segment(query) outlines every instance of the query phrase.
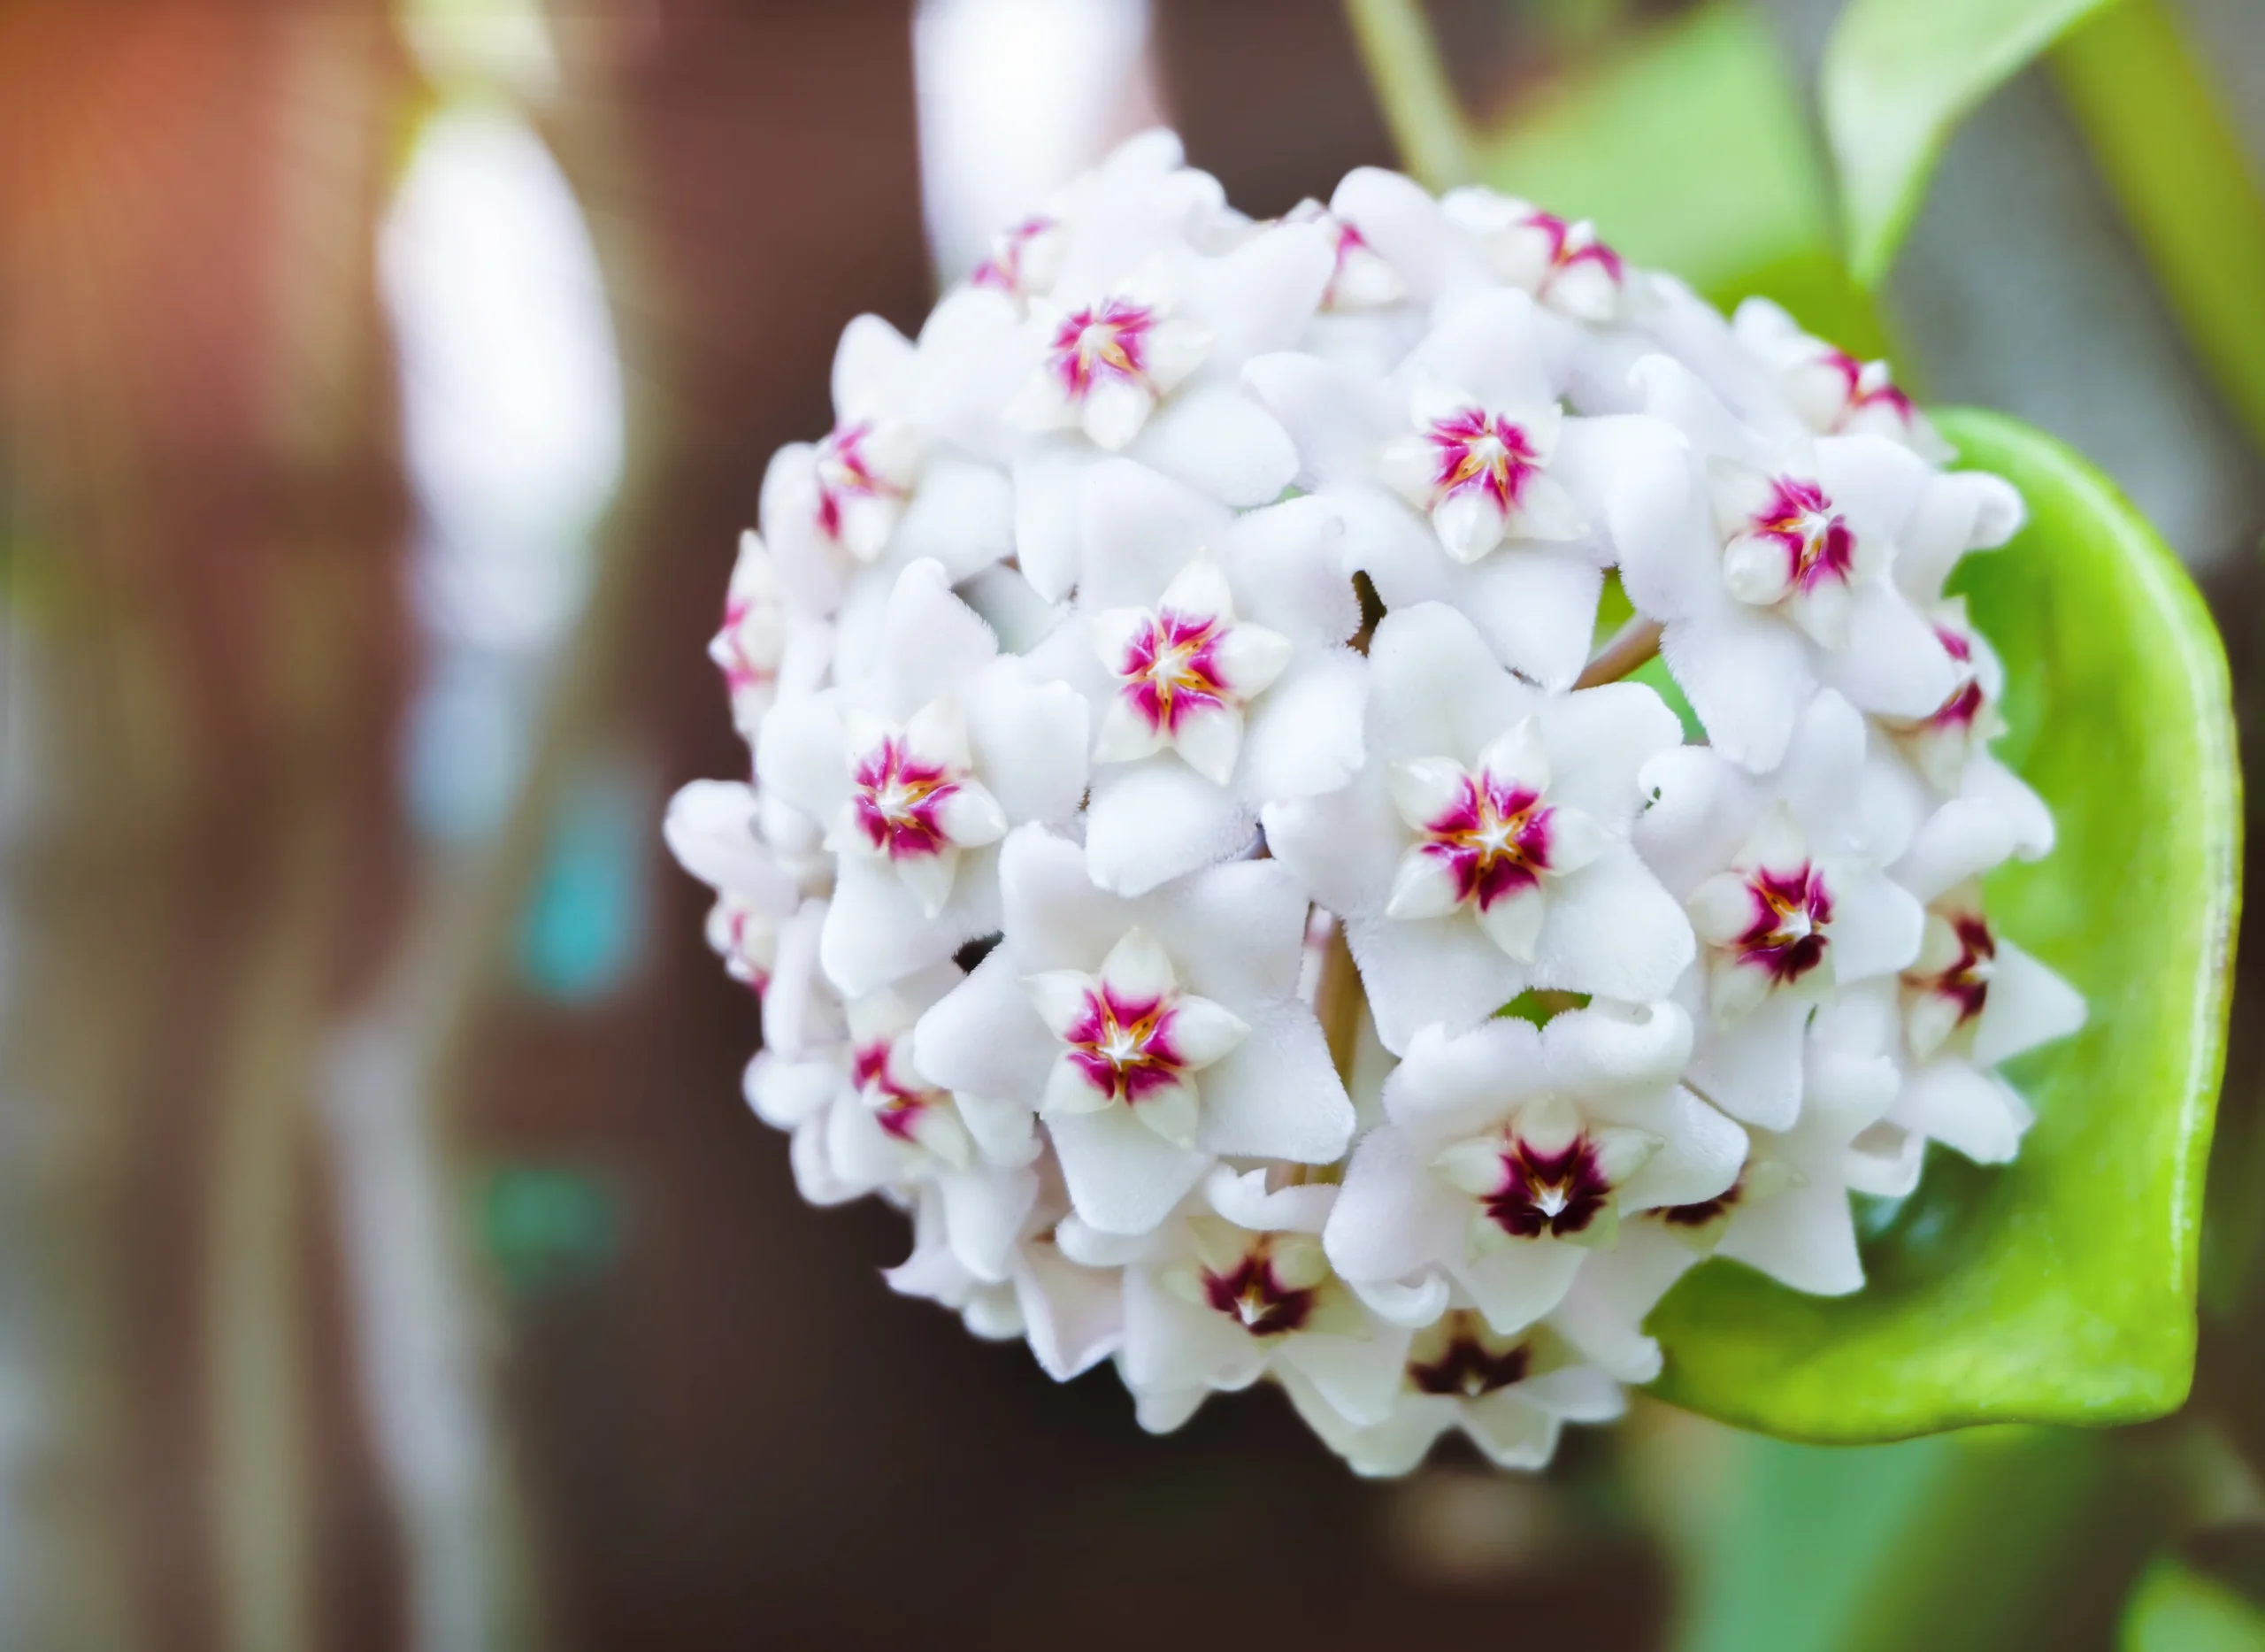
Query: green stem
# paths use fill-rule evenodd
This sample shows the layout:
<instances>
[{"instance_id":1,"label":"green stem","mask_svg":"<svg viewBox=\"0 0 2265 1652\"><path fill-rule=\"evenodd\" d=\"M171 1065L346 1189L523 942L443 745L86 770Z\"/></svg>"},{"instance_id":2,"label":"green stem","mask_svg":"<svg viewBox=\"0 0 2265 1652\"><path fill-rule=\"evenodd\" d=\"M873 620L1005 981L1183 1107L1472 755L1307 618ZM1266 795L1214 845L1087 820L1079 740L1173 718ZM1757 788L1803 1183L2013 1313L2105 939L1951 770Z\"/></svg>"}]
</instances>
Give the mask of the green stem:
<instances>
[{"instance_id":1,"label":"green stem","mask_svg":"<svg viewBox=\"0 0 2265 1652\"><path fill-rule=\"evenodd\" d=\"M1432 30L1418 0L1345 0L1347 17L1396 149L1416 177L1435 190L1470 182L1475 176L1470 135Z\"/></svg>"},{"instance_id":2,"label":"green stem","mask_svg":"<svg viewBox=\"0 0 2265 1652\"><path fill-rule=\"evenodd\" d=\"M2119 0L2068 34L2047 58L2069 108L2201 362L2261 446L2265 446L2265 192L2223 101L2164 0Z\"/></svg>"}]
</instances>

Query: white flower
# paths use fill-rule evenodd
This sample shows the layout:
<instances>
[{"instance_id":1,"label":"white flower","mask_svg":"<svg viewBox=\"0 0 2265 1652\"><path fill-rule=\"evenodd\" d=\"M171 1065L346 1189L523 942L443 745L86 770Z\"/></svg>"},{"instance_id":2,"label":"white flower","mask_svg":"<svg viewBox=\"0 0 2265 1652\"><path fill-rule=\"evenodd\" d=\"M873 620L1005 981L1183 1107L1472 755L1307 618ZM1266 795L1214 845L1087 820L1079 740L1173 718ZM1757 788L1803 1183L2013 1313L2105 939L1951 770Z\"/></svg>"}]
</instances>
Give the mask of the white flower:
<instances>
[{"instance_id":1,"label":"white flower","mask_svg":"<svg viewBox=\"0 0 2265 1652\"><path fill-rule=\"evenodd\" d=\"M864 681L780 703L764 723L756 759L764 783L827 827L826 845L839 856L839 877L822 950L827 973L852 995L941 960L998 925L994 846L1014 823L1066 820L1077 810L1086 781L1086 708L1069 688L1036 681L1024 661L1000 656L991 630L950 591L938 565L920 562L903 572L889 600L873 674Z\"/></svg>"},{"instance_id":2,"label":"white flower","mask_svg":"<svg viewBox=\"0 0 2265 1652\"><path fill-rule=\"evenodd\" d=\"M1139 1233L1157 1226L1218 1156L1327 1163L1341 1154L1352 1131L1352 1110L1312 1013L1296 996L1306 917L1304 895L1284 868L1259 861L1212 867L1133 901L1098 889L1077 846L1032 826L1011 834L1002 856L1002 941L957 989L923 1018L917 1033L916 1064L933 1083L1043 1112L1077 1216L1102 1233Z\"/></svg>"},{"instance_id":3,"label":"white flower","mask_svg":"<svg viewBox=\"0 0 2265 1652\"><path fill-rule=\"evenodd\" d=\"M1440 202L1443 214L1471 238L1494 277L1574 319L1595 324L1616 320L1622 311L1628 273L1619 255L1599 239L1587 220L1568 221L1524 202L1475 185L1451 191Z\"/></svg>"},{"instance_id":4,"label":"white flower","mask_svg":"<svg viewBox=\"0 0 2265 1652\"><path fill-rule=\"evenodd\" d=\"M1919 904L1883 870L1903 853L1909 829L1884 765L1868 755L1866 726L1843 699L1830 691L1816 697L1801 718L1780 769L1757 780L1708 748L1682 748L1655 759L1642 777L1656 800L1634 828L1636 843L1669 890L1685 900L1703 956L1677 993L1701 1029L1690 1081L1731 1116L1765 1128L1785 1128L1799 1110L1800 1034L1816 1002L1835 988L1896 974L1917 956L1922 921Z\"/></svg>"},{"instance_id":5,"label":"white flower","mask_svg":"<svg viewBox=\"0 0 2265 1652\"><path fill-rule=\"evenodd\" d=\"M1005 472L986 459L998 449L997 411L1005 398L1017 319L1011 305L995 293L964 289L940 304L914 344L875 315L859 316L843 332L833 365L834 428L816 443L791 443L774 455L763 481L762 532L776 558L779 586L795 608L816 616L835 612L854 569L879 565L890 575L910 561L932 557L959 579L1012 552L1013 498Z\"/></svg>"},{"instance_id":6,"label":"white flower","mask_svg":"<svg viewBox=\"0 0 2265 1652\"><path fill-rule=\"evenodd\" d=\"M1177 1426L1209 1392L1243 1389L1265 1374L1295 1371L1347 1415L1370 1424L1387 1417L1398 1389L1409 1333L1372 1314L1328 1266L1319 1233L1338 1189L1327 1185L1292 1185L1269 1190L1263 1170L1238 1175L1223 1166L1213 1172L1202 1194L1149 1242L1125 1274L1125 1342L1119 1356L1120 1374L1140 1400L1143 1422L1153 1428Z\"/></svg>"},{"instance_id":7,"label":"white flower","mask_svg":"<svg viewBox=\"0 0 2265 1652\"><path fill-rule=\"evenodd\" d=\"M1908 448L1871 435L1768 442L1743 425L1682 365L1656 355L1637 365L1648 411L1677 427L1687 446L1658 442L1655 426L1622 445L1623 467L1614 519L1624 585L1639 611L1664 625L1662 651L1718 750L1757 772L1777 765L1796 718L1819 685L1834 688L1867 713L1922 718L1939 708L1955 686L1953 664L1933 629L1888 574L1901 534L1931 489L1931 472Z\"/></svg>"},{"instance_id":8,"label":"white flower","mask_svg":"<svg viewBox=\"0 0 2265 1652\"><path fill-rule=\"evenodd\" d=\"M1908 397L1894 382L1885 361L1862 362L1838 348L1806 334L1783 309L1765 298L1749 297L1740 304L1731 324L1737 341L1774 375L1782 392L1812 430L1821 434L1870 434L1905 443L1930 460L1939 464L1953 455Z\"/></svg>"},{"instance_id":9,"label":"white flower","mask_svg":"<svg viewBox=\"0 0 2265 1652\"><path fill-rule=\"evenodd\" d=\"M1087 479L1078 614L1033 656L1035 669L1066 679L1097 711L1086 845L1097 881L1131 895L1245 849L1267 802L1310 795L1341 784L1360 764L1363 663L1345 644L1360 622L1356 599L1338 558L1342 533L1333 514L1317 500L1294 500L1236 517L1190 490L1128 461L1097 465Z\"/></svg>"},{"instance_id":10,"label":"white flower","mask_svg":"<svg viewBox=\"0 0 2265 1652\"><path fill-rule=\"evenodd\" d=\"M1891 1041L1903 1068L1902 1084L1890 1118L1983 1164L2009 1161L2031 1118L2026 1102L1993 1070L2000 1062L2081 1028L2086 1013L2083 998L2048 967L2001 934L1985 913L1978 879L2023 847L2006 811L1971 799L1955 799L1936 811L1893 872L1900 884L1926 906L1920 946L1895 987L1900 1038Z\"/></svg>"},{"instance_id":11,"label":"white flower","mask_svg":"<svg viewBox=\"0 0 2265 1652\"><path fill-rule=\"evenodd\" d=\"M1754 1267L1794 1289L1817 1295L1843 1295L1862 1287L1862 1273L1848 1195L1852 1191L1893 1198L1910 1193L1920 1172L1919 1138L1884 1120L1899 1085L1895 1062L1884 1052L1886 1031L1878 995L1864 993L1819 1010L1803 1041L1799 1117L1783 1130L1754 1129L1747 1161L1736 1182L1719 1196L1660 1210L1652 1218L1673 1239L1695 1253L1706 1249Z\"/></svg>"},{"instance_id":12,"label":"white flower","mask_svg":"<svg viewBox=\"0 0 2265 1652\"><path fill-rule=\"evenodd\" d=\"M795 911L802 897L797 883L764 839L755 790L743 783L702 780L687 783L672 797L664 819L664 839L682 866L715 889L718 898L705 923L709 944L724 959L727 972L761 994L766 990L778 963L779 926Z\"/></svg>"},{"instance_id":13,"label":"white flower","mask_svg":"<svg viewBox=\"0 0 2265 1652\"><path fill-rule=\"evenodd\" d=\"M1372 247L1355 224L1310 198L1300 202L1285 217L1286 222L1317 224L1329 238L1335 257L1332 274L1319 304L1324 311L1355 311L1378 309L1401 303L1409 296L1408 284L1398 270Z\"/></svg>"},{"instance_id":14,"label":"white flower","mask_svg":"<svg viewBox=\"0 0 2265 1652\"><path fill-rule=\"evenodd\" d=\"M1407 1348L1391 1410L1381 1420L1369 1421L1348 1412L1330 1392L1296 1368L1285 1370L1279 1378L1301 1416L1357 1473L1376 1478L1404 1474L1420 1464L1442 1433L1459 1427L1493 1463L1503 1468L1539 1469L1551 1460L1563 1423L1601 1424L1623 1416L1626 1403L1617 1384L1546 1323L1509 1333L1497 1332L1475 1310L1457 1307L1414 1336Z\"/></svg>"},{"instance_id":15,"label":"white flower","mask_svg":"<svg viewBox=\"0 0 2265 1652\"><path fill-rule=\"evenodd\" d=\"M1746 1151L1745 1133L1677 1082L1692 1040L1688 1018L1673 1005L1597 1005L1559 1014L1539 1029L1519 1018L1499 1018L1457 1036L1431 1027L1418 1034L1384 1090L1387 1122L1358 1143L1324 1235L1328 1257L1355 1285L1404 1283L1442 1273L1463 1290L1497 1333L1516 1333L1560 1305L1591 1249L1610 1246L1624 1217L1642 1210L1712 1198L1731 1185Z\"/></svg>"},{"instance_id":16,"label":"white flower","mask_svg":"<svg viewBox=\"0 0 2265 1652\"><path fill-rule=\"evenodd\" d=\"M1254 507L1278 498L1296 469L1296 455L1278 422L1241 388L1239 374L1246 360L1294 344L1319 304L1335 264L1330 240L1318 225L1286 223L1264 227L1220 256L1206 257L1186 249L1158 257L1104 288L1081 292L1065 278L1056 297L1033 309L1024 342L1027 380L1013 414L1025 429L1076 431L1032 441L1015 458L1016 545L1020 568L1042 596L1053 601L1067 594L1077 574L1079 485L1087 468L1119 451L1228 506Z\"/></svg>"},{"instance_id":17,"label":"white flower","mask_svg":"<svg viewBox=\"0 0 2265 1652\"><path fill-rule=\"evenodd\" d=\"M1367 764L1347 786L1330 795L1269 807L1263 814L1270 849L1342 920L1382 1041L1400 1051L1424 1024L1471 1025L1534 986L1640 1001L1664 995L1693 957L1689 924L1628 841L1640 799L1638 771L1680 741L1679 723L1647 687L1623 683L1551 697L1498 666L1467 620L1449 610L1428 603L1386 615L1371 642Z\"/></svg>"},{"instance_id":18,"label":"white flower","mask_svg":"<svg viewBox=\"0 0 2265 1652\"><path fill-rule=\"evenodd\" d=\"M1624 417L1593 419L1564 416L1539 343L1532 301L1513 291L1467 292L1442 304L1440 322L1386 380L1305 355L1280 354L1252 361L1245 379L1297 442L1299 484L1329 502L1346 519L1347 563L1368 575L1388 610L1427 601L1443 601L1468 614L1501 662L1553 688L1569 687L1586 662L1606 563L1613 557L1609 529L1624 445L1648 421Z\"/></svg>"}]
</instances>

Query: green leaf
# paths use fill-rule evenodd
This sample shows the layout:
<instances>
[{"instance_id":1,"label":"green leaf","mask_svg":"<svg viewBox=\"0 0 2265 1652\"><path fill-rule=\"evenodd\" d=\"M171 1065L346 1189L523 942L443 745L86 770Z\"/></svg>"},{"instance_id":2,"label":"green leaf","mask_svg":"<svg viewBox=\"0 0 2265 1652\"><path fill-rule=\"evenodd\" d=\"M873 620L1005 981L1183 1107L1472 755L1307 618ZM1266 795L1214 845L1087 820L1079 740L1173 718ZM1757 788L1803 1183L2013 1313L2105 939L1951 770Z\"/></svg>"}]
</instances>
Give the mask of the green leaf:
<instances>
[{"instance_id":1,"label":"green leaf","mask_svg":"<svg viewBox=\"0 0 2265 1652\"><path fill-rule=\"evenodd\" d=\"M1960 411L1939 421L1966 462L2008 477L2026 496L2031 523L2005 549L1968 558L1954 586L2007 663L2008 731L1995 749L2055 811L2060 844L2046 860L1992 873L1985 894L2001 930L2075 982L2091 1006L2085 1031L2012 1063L2007 1073L2039 1115L2015 1164L1983 1169L1938 1149L1916 1193L1865 1246L1867 1288L1842 1299L1802 1296L1726 1260L1695 1269L1657 1309L1649 1325L1667 1350L1661 1396L1730 1423L1821 1443L1879 1441L1987 1422L2122 1423L2161 1415L2182 1402L2192 1378L2201 1190L2223 1062L2233 920L2238 905L2238 784L2224 654L2200 597L2169 550L2106 479L2062 443L2002 416Z\"/></svg>"},{"instance_id":2,"label":"green leaf","mask_svg":"<svg viewBox=\"0 0 2265 1652\"><path fill-rule=\"evenodd\" d=\"M1926 183L1953 129L1974 106L2106 0L1852 0L1835 26L1824 58L1821 91L1824 125L1840 178L1851 269L1868 286L1883 277L1923 196Z\"/></svg>"},{"instance_id":3,"label":"green leaf","mask_svg":"<svg viewBox=\"0 0 2265 1652\"><path fill-rule=\"evenodd\" d=\"M1831 221L1830 181L1801 116L1800 94L1762 17L1744 0L1712 0L1671 19L1616 33L1609 46L1518 96L1509 119L1479 131L1463 115L1417 0L1347 0L1347 9L1378 100L1407 167L1434 190L1478 181L1570 216L1592 219L1616 249L1641 263L1672 272L1718 304L1758 293L1779 302L1808 329L1867 357L1887 353L1871 301L1842 267Z\"/></svg>"},{"instance_id":4,"label":"green leaf","mask_svg":"<svg viewBox=\"0 0 2265 1652\"><path fill-rule=\"evenodd\" d=\"M2265 1652L2265 1615L2257 1605L2219 1581L2192 1570L2169 1557L2152 1567L2134 1591L2121 1627L2120 1652Z\"/></svg>"}]
</instances>

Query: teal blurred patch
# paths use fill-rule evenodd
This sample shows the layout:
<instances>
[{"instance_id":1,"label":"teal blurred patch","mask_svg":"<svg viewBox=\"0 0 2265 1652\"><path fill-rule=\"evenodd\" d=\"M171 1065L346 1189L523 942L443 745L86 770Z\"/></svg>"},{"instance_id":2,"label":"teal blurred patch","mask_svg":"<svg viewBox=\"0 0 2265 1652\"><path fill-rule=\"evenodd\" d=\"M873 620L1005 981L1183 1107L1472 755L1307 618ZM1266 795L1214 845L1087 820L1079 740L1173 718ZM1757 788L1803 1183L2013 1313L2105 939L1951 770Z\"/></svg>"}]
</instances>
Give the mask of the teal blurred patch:
<instances>
[{"instance_id":1,"label":"teal blurred patch","mask_svg":"<svg viewBox=\"0 0 2265 1652\"><path fill-rule=\"evenodd\" d=\"M656 812L648 804L646 790L617 768L604 765L578 778L565 788L553 820L542 863L521 919L518 953L520 973L531 990L549 998L583 1003L601 997L622 985L635 964L645 926L647 896L646 872Z\"/></svg>"},{"instance_id":2,"label":"teal blurred patch","mask_svg":"<svg viewBox=\"0 0 2265 1652\"><path fill-rule=\"evenodd\" d=\"M603 1178L574 1168L521 1164L503 1166L489 1172L479 1194L480 1228L485 1249L513 1295L527 1295L596 1277L611 1267L620 1253L622 1225L618 1196Z\"/></svg>"}]
</instances>

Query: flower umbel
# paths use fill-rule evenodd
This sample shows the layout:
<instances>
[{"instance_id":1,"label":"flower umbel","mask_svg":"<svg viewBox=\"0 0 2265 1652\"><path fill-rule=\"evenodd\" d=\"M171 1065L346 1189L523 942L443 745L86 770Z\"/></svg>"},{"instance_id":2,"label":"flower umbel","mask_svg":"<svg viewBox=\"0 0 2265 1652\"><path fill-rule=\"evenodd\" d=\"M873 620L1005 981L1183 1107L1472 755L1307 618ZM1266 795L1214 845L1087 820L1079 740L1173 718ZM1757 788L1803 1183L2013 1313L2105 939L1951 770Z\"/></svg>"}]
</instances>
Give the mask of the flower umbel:
<instances>
[{"instance_id":1,"label":"flower umbel","mask_svg":"<svg viewBox=\"0 0 2265 1652\"><path fill-rule=\"evenodd\" d=\"M1167 133L1146 133L1014 220L911 338L874 315L851 321L833 357L831 433L773 455L712 643L756 778L680 789L662 828L679 860L712 888L706 934L763 1020L742 1087L814 1204L878 1195L910 1216L912 1247L889 1287L950 1307L977 1335L1021 1338L1053 1378L1112 1364L1147 1430L1175 1430L1212 1394L1269 1382L1361 1474L1405 1473L1451 1430L1505 1468L1546 1464L1564 1423L1609 1423L1666 1362L1645 1320L1681 1273L1718 1256L1822 1295L1863 1287L1854 1195L1908 1195L1938 1144L1985 1165L2013 1157L2033 1114L1998 1064L2082 1025L2084 1003L1984 906L1985 874L2053 847L2050 811L1992 751L2007 673L1949 582L1966 552L2006 543L2023 515L2012 488L1951 457L1884 364L1850 357L1758 299L1727 323L1679 281L1629 265L1590 226L1479 188L1434 199L1408 178L1367 167L1276 220L1243 217Z\"/></svg>"}]
</instances>

